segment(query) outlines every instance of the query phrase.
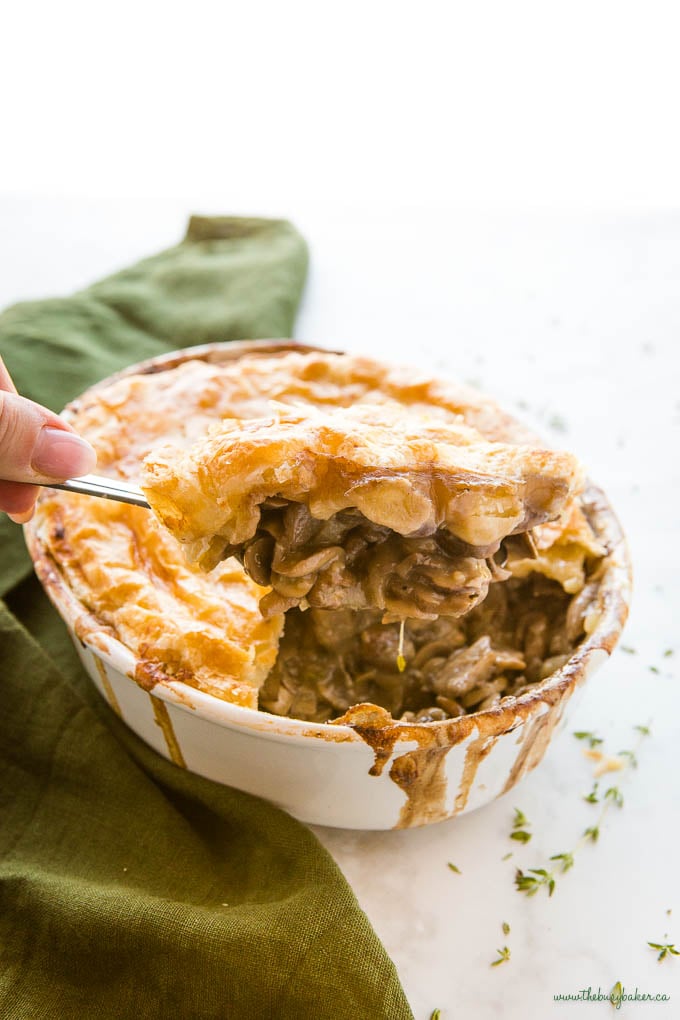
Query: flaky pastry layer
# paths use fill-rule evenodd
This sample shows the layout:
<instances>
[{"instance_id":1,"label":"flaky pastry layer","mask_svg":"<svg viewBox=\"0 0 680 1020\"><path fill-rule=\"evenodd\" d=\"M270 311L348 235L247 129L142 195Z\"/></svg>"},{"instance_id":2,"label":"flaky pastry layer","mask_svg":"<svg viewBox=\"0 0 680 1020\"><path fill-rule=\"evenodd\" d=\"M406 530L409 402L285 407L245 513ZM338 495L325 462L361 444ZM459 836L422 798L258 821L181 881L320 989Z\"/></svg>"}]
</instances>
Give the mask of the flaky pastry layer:
<instances>
[{"instance_id":1,"label":"flaky pastry layer","mask_svg":"<svg viewBox=\"0 0 680 1020\"><path fill-rule=\"evenodd\" d=\"M140 508L79 495L55 493L45 497L40 504L38 529L41 542L83 607L83 618L76 624L86 635L94 619L138 656L138 681L151 687L160 679L182 680L217 697L251 708L257 708L258 690L275 661L283 622L280 615L264 621L257 606L262 592L233 559L220 564L209 577L186 561L173 538L163 529L148 511Z\"/></svg>"}]
</instances>

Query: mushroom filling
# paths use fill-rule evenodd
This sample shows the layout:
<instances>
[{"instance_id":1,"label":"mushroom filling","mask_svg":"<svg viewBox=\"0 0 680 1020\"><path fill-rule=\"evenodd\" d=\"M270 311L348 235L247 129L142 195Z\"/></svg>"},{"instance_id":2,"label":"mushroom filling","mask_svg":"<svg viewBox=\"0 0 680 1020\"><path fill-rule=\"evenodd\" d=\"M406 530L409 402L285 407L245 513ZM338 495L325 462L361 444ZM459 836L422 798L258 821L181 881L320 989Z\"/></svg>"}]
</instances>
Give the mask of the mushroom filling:
<instances>
[{"instance_id":1,"label":"mushroom filling","mask_svg":"<svg viewBox=\"0 0 680 1020\"><path fill-rule=\"evenodd\" d=\"M459 617L486 598L490 581L508 576L490 557L497 547L471 547L441 528L430 536L405 537L370 521L357 509L346 509L323 521L312 517L306 505L282 499L269 499L263 506L256 534L242 546L227 546L223 556L237 555L249 575L258 583L273 589L261 599L260 607L265 619L298 606L305 608L359 610L370 608L381 610L384 622L407 618L430 619L440 616Z\"/></svg>"},{"instance_id":2,"label":"mushroom filling","mask_svg":"<svg viewBox=\"0 0 680 1020\"><path fill-rule=\"evenodd\" d=\"M522 695L568 661L585 631L585 620L597 596L597 584L591 580L577 596L567 595L559 584L534 573L530 578L491 585L487 599L462 618L406 619L403 654L406 664L402 673L398 667L400 624L382 623L380 611L340 608L333 610L288 611L277 659L259 692L259 708L273 713L319 723L337 717L357 703L370 702L388 710L394 718L413 723L446 719L493 707L511 696Z\"/></svg>"}]
</instances>

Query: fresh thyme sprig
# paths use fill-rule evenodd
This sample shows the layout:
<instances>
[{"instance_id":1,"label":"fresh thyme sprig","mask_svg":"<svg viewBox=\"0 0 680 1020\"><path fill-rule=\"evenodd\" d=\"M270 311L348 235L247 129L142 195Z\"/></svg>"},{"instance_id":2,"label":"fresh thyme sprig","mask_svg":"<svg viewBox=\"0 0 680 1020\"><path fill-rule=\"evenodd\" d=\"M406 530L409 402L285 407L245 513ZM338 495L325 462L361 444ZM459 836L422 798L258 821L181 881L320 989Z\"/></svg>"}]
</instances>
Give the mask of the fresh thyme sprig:
<instances>
[{"instance_id":1,"label":"fresh thyme sprig","mask_svg":"<svg viewBox=\"0 0 680 1020\"><path fill-rule=\"evenodd\" d=\"M680 956L680 951L675 948L674 944L660 944L648 942L648 946L654 950L659 951L657 959L661 961L668 956Z\"/></svg>"},{"instance_id":2,"label":"fresh thyme sprig","mask_svg":"<svg viewBox=\"0 0 680 1020\"><path fill-rule=\"evenodd\" d=\"M623 795L617 786L607 787L602 800L602 808L595 824L586 828L581 838L572 852L572 856L582 843L589 842L594 842L598 840L601 827L609 808L613 805L623 807ZM627 768L638 768L637 752L644 738L650 735L651 731L649 725L643 726L639 725L634 727L639 736L632 750L619 751L619 757L626 759ZM590 795L584 798L588 802L601 803L598 798L591 800L592 795L598 789L598 783L595 783Z\"/></svg>"},{"instance_id":3,"label":"fresh thyme sprig","mask_svg":"<svg viewBox=\"0 0 680 1020\"><path fill-rule=\"evenodd\" d=\"M548 890L548 895L552 896L555 886L555 881L553 873L545 869L537 869L531 868L526 874L520 869L516 869L515 882L518 891L524 892L528 896L532 896L536 894L542 886L546 886Z\"/></svg>"},{"instance_id":4,"label":"fresh thyme sprig","mask_svg":"<svg viewBox=\"0 0 680 1020\"><path fill-rule=\"evenodd\" d=\"M623 807L623 796L617 786L609 787L602 798L598 797L598 785L596 781L590 794L584 797L587 802L602 804L601 809L595 823L586 828L572 850L552 855L549 860L560 863L562 875L574 866L576 852L587 843L597 843L602 825L609 809L613 806ZM555 888L555 877L552 870L537 868L531 868L525 873L520 869L516 869L515 882L517 890L529 896L535 895L542 886L546 888L551 897ZM620 752L619 756L626 759L626 768L637 768L637 752L642 742L651 732L649 725L633 727L639 735L633 749ZM580 740L587 740L592 748L595 743L603 742L590 731L578 731L573 735Z\"/></svg>"},{"instance_id":5,"label":"fresh thyme sprig","mask_svg":"<svg viewBox=\"0 0 680 1020\"><path fill-rule=\"evenodd\" d=\"M501 964L510 960L511 953L509 948L506 946L501 947L503 948L497 950L498 955L499 954L498 958L491 962L490 966L497 966Z\"/></svg>"}]
</instances>

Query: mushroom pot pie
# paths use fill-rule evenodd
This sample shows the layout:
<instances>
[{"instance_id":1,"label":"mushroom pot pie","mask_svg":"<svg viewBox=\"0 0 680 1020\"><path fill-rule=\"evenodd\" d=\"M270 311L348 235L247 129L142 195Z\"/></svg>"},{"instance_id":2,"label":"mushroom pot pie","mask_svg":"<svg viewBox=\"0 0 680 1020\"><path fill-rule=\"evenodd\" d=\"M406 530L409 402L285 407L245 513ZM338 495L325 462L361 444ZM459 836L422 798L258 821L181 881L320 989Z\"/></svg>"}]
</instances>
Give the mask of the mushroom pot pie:
<instances>
[{"instance_id":1,"label":"mushroom pot pie","mask_svg":"<svg viewBox=\"0 0 680 1020\"><path fill-rule=\"evenodd\" d=\"M47 491L40 500L35 526L40 543L84 608L82 626L104 628L137 656L136 681L149 689L162 680L178 680L230 702L317 723L336 719L361 702L371 704L405 723L443 720L499 705L528 690L564 664L592 626L600 574L606 555L588 520L581 469L571 455L548 450L485 396L458 384L420 376L363 358L317 351L268 351L222 364L192 359L150 374L127 375L89 392L71 408L70 421L99 451L99 471L142 485L155 512L68 493Z\"/></svg>"}]
</instances>

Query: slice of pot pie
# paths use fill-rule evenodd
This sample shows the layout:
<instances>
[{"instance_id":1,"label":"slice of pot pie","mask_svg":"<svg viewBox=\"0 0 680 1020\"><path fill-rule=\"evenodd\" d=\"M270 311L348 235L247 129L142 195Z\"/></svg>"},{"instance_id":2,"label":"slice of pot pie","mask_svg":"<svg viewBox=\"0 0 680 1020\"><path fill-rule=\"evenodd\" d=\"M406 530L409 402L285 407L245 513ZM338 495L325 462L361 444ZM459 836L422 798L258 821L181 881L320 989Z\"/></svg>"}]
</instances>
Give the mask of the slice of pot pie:
<instances>
[{"instance_id":1,"label":"slice of pot pie","mask_svg":"<svg viewBox=\"0 0 680 1020\"><path fill-rule=\"evenodd\" d=\"M468 425L413 413L393 402L326 409L277 405L269 417L246 420L227 418L189 449L169 445L151 452L144 461L141 486L158 518L187 549L188 556L208 572L222 560L235 555L256 583L271 587L259 603L265 618L295 608L382 610L384 621L463 616L486 597L491 580L509 576L492 560L503 540L558 519L582 486L582 470L572 455L535 446L491 442Z\"/></svg>"}]
</instances>

